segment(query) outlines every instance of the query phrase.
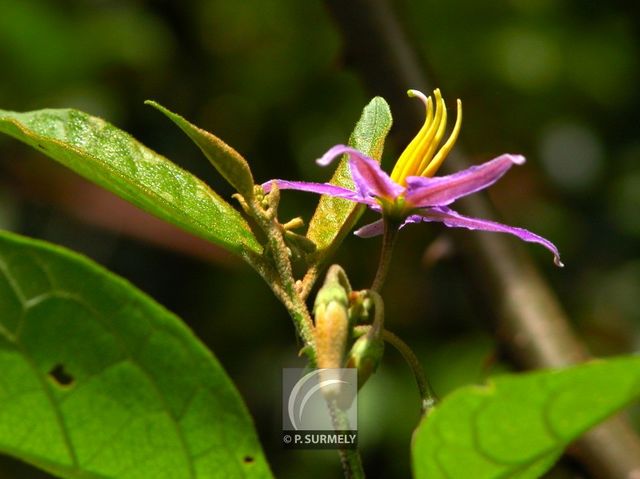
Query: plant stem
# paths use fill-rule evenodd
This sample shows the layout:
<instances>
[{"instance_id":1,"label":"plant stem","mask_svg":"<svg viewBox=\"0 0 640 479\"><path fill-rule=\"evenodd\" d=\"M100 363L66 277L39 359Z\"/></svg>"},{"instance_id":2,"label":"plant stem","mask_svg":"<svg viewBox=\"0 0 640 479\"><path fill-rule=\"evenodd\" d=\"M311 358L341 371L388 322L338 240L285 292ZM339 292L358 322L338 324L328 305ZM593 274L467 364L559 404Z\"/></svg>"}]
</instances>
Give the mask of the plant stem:
<instances>
[{"instance_id":1,"label":"plant stem","mask_svg":"<svg viewBox=\"0 0 640 479\"><path fill-rule=\"evenodd\" d=\"M427 413L437 402L437 398L427 379L423 369L415 354L409 346L395 334L383 328L382 333L382 339L397 349L401 354L411 369L417 384L421 400L421 410L422 414ZM364 334L372 334L377 325L375 320L373 326L368 325L358 326L354 327L354 332L357 336Z\"/></svg>"},{"instance_id":2,"label":"plant stem","mask_svg":"<svg viewBox=\"0 0 640 479\"><path fill-rule=\"evenodd\" d=\"M367 292L374 304L374 318L370 329L367 334L372 334L373 336L380 337L380 335L384 329L384 302L380 294L375 291L371 290Z\"/></svg>"},{"instance_id":3,"label":"plant stem","mask_svg":"<svg viewBox=\"0 0 640 479\"><path fill-rule=\"evenodd\" d=\"M287 309L294 322L297 332L307 348L307 354L315 364L315 342L314 325L304 300L298 293L290 261L290 252L283 238L283 229L278 223L277 214L279 199L279 189L275 186L268 196L268 207L266 208L254 197L248 207L251 214L265 234L267 239L267 248L259 262L260 266L258 270ZM277 275L274 275L271 259Z\"/></svg>"},{"instance_id":4,"label":"plant stem","mask_svg":"<svg viewBox=\"0 0 640 479\"><path fill-rule=\"evenodd\" d=\"M383 339L397 349L401 354L412 370L418 387L421 400L421 410L422 414L426 414L437 402L437 398L426 378L424 371L418 359L410 347L395 334L385 329L382 334Z\"/></svg>"},{"instance_id":5,"label":"plant stem","mask_svg":"<svg viewBox=\"0 0 640 479\"><path fill-rule=\"evenodd\" d=\"M376 275L370 289L377 292L380 292L386 278L390 265L398 229L396 223L386 218L383 218L384 224L384 229L382 245Z\"/></svg>"},{"instance_id":6,"label":"plant stem","mask_svg":"<svg viewBox=\"0 0 640 479\"><path fill-rule=\"evenodd\" d=\"M360 455L358 449L339 448L339 453L345 479L364 479L365 476ZM335 400L330 400L328 405L335 431L346 431L350 430L350 425L347 417L344 411L337 405Z\"/></svg>"},{"instance_id":7,"label":"plant stem","mask_svg":"<svg viewBox=\"0 0 640 479\"><path fill-rule=\"evenodd\" d=\"M320 264L315 263L308 269L300 283L299 290L299 295L304 301L308 296L312 288L320 273Z\"/></svg>"}]
</instances>

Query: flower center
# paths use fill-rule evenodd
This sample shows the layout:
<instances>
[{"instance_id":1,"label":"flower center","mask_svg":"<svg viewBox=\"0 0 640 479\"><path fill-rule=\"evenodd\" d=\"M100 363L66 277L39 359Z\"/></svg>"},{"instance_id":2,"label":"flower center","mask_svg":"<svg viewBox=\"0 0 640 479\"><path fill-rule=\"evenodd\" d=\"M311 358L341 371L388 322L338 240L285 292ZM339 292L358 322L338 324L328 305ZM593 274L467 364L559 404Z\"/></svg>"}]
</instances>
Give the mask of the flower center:
<instances>
[{"instance_id":1,"label":"flower center","mask_svg":"<svg viewBox=\"0 0 640 479\"><path fill-rule=\"evenodd\" d=\"M414 208L413 206L407 203L403 195L401 195L395 198L389 199L378 197L377 200L381 207L384 215L386 217L396 221L402 221Z\"/></svg>"},{"instance_id":2,"label":"flower center","mask_svg":"<svg viewBox=\"0 0 640 479\"><path fill-rule=\"evenodd\" d=\"M434 101L431 96L427 97L422 93L416 90L408 90L409 97L417 97L424 103L426 110L426 119L421 129L400 156L391 174L391 179L401 185L406 186L406 177L411 176L419 176L430 177L434 175L454 145L460 131L462 116L461 100L457 100L457 117L452 132L444 144L440 147L445 132L447 119L446 105L438 88L434 91L435 103L435 113L434 109Z\"/></svg>"}]
</instances>

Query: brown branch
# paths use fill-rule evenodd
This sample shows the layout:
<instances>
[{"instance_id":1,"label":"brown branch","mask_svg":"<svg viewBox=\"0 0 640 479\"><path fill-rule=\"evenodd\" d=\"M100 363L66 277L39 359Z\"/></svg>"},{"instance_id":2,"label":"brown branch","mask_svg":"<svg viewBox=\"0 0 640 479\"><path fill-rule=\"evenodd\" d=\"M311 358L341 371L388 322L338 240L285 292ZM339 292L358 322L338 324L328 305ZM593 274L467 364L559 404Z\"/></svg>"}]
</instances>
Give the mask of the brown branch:
<instances>
[{"instance_id":1,"label":"brown branch","mask_svg":"<svg viewBox=\"0 0 640 479\"><path fill-rule=\"evenodd\" d=\"M26 156L17 161L3 165L0 172L3 176L0 186L12 189L15 196L24 199L50 205L77 221L105 230L117 235L123 235L157 247L183 254L227 268L239 267L242 262L224 249L184 231L148 213L81 177L48 160Z\"/></svg>"},{"instance_id":2,"label":"brown branch","mask_svg":"<svg viewBox=\"0 0 640 479\"><path fill-rule=\"evenodd\" d=\"M496 330L499 340L519 367L528 369L566 366L590 358L586 348L578 338L557 299L531 260L517 243L501 235L477 234L462 234L454 236L468 255L469 263L490 304L495 307ZM413 102L406 102L404 95L408 87L428 91L432 89L424 67L387 0L324 0L344 36L346 60L361 73L361 77L372 93L381 95L388 99L396 116L397 132L412 132L415 125L421 124L423 112ZM623 416L617 416L588 432L570 449L588 469L594 478L625 478L640 474L640 440ZM464 213L485 218L495 217L493 209L485 196L476 194L456 203ZM446 173L463 168L466 163L459 152L447 160ZM399 138L404 143L408 138Z\"/></svg>"}]
</instances>

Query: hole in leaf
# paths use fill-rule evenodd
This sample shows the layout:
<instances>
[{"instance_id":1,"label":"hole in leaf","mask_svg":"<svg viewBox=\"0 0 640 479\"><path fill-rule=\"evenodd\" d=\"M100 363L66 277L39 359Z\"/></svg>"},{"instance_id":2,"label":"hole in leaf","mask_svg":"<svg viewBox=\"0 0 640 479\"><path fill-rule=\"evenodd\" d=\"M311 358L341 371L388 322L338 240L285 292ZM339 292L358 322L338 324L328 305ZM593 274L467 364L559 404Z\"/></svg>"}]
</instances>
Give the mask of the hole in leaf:
<instances>
[{"instance_id":1,"label":"hole in leaf","mask_svg":"<svg viewBox=\"0 0 640 479\"><path fill-rule=\"evenodd\" d=\"M254 458L251 456L248 455L243 458L243 462L246 464L250 464L254 462Z\"/></svg>"},{"instance_id":2,"label":"hole in leaf","mask_svg":"<svg viewBox=\"0 0 640 479\"><path fill-rule=\"evenodd\" d=\"M75 379L72 375L65 370L64 365L60 364L56 364L48 373L51 378L60 386L68 387L72 385Z\"/></svg>"}]
</instances>

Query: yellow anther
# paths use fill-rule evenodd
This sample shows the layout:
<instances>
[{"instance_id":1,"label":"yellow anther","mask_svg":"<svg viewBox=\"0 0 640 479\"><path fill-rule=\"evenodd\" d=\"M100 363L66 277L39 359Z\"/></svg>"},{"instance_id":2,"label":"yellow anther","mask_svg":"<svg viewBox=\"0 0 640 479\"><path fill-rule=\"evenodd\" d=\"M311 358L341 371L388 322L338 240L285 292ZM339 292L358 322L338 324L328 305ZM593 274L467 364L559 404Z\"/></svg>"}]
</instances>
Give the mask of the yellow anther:
<instances>
[{"instance_id":1,"label":"yellow anther","mask_svg":"<svg viewBox=\"0 0 640 479\"><path fill-rule=\"evenodd\" d=\"M419 176L431 177L435 174L453 147L458 137L459 132L461 128L462 116L462 107L461 102L458 98L457 103L457 113L456 122L452 131L449 137L445 143L422 171L420 171Z\"/></svg>"},{"instance_id":2,"label":"yellow anther","mask_svg":"<svg viewBox=\"0 0 640 479\"><path fill-rule=\"evenodd\" d=\"M409 97L419 97L426 106L426 117L423 125L417 134L401 154L394 167L391 174L391 178L398 183L402 183L404 178L409 175L406 174L411 167L410 162L416 155L416 150L419 150L421 142L429 133L433 120L434 113L433 110L433 102L431 97L426 97L423 93L416 90L409 90L407 93Z\"/></svg>"},{"instance_id":3,"label":"yellow anther","mask_svg":"<svg viewBox=\"0 0 640 479\"><path fill-rule=\"evenodd\" d=\"M408 90L408 96L420 98L425 105L426 111L425 121L421 129L400 156L391 174L391 178L398 183L404 185L408 176L432 176L441 164L457 139L461 123L461 104L458 99L458 112L455 126L450 136L444 145L438 150L446 129L447 116L445 103L438 88L434 91L435 105L435 114L432 97L427 97L417 90Z\"/></svg>"},{"instance_id":4,"label":"yellow anther","mask_svg":"<svg viewBox=\"0 0 640 479\"><path fill-rule=\"evenodd\" d=\"M412 170L411 175L419 175L422 170L428 165L436 151L444 135L446 127L447 116L445 103L438 91L438 94L436 99L441 113L438 124L433 126L437 128L434 137L427 139L429 140L424 150L416 160L416 167Z\"/></svg>"}]
</instances>

